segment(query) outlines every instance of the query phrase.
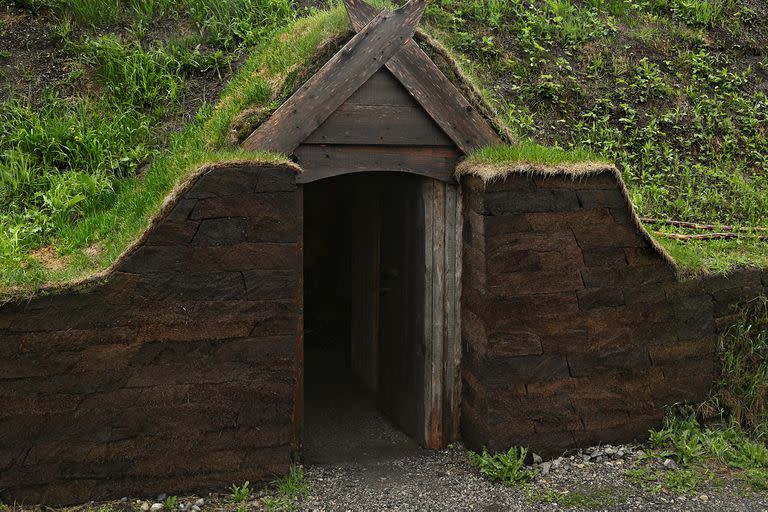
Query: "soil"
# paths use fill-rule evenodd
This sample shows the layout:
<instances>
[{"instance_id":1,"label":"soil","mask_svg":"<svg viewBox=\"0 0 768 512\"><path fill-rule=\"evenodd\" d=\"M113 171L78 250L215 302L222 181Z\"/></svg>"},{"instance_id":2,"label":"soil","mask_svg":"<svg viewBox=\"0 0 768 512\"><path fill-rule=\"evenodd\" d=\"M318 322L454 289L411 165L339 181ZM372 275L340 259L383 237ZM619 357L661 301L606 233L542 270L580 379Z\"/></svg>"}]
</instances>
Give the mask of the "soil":
<instances>
[{"instance_id":1,"label":"soil","mask_svg":"<svg viewBox=\"0 0 768 512\"><path fill-rule=\"evenodd\" d=\"M0 101L8 98L11 94L38 98L46 88L63 80L70 71L70 66L63 51L51 33L52 27L48 19L42 16L33 16L27 11L14 7L0 4Z\"/></svg>"}]
</instances>

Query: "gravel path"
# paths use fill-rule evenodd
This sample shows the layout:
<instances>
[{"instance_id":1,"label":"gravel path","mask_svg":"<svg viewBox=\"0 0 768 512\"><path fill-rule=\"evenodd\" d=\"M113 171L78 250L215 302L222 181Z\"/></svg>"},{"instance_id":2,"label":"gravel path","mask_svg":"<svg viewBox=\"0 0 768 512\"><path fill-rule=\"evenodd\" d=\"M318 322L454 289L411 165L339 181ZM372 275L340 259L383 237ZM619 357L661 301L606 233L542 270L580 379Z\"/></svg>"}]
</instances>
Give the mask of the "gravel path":
<instances>
[{"instance_id":1,"label":"gravel path","mask_svg":"<svg viewBox=\"0 0 768 512\"><path fill-rule=\"evenodd\" d=\"M301 504L301 511L365 511L386 510L409 511L474 511L583 510L611 510L652 511L664 510L687 511L768 511L768 493L756 493L744 490L739 483L726 481L700 489L692 496L682 496L665 493L654 494L644 491L640 485L627 481L623 473L637 464L637 454L628 447L615 447L614 454L620 450L630 452L619 459L614 456L593 457L578 455L561 459L552 466L546 476L540 476L526 489L486 482L468 462L466 452L458 448L436 452L421 450L410 455L386 460L307 466L305 472L310 488L310 497ZM556 493L569 490L570 497L566 504L557 503ZM572 504L576 495L588 501L582 506Z\"/></svg>"}]
</instances>

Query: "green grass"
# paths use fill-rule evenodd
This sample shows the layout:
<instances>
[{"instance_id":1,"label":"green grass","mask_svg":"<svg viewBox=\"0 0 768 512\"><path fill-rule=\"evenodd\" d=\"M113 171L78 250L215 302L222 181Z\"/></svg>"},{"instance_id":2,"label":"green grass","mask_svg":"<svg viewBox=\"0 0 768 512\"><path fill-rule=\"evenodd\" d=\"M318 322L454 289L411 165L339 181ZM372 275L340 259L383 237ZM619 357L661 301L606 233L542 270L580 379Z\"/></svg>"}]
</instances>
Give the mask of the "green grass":
<instances>
[{"instance_id":1,"label":"green grass","mask_svg":"<svg viewBox=\"0 0 768 512\"><path fill-rule=\"evenodd\" d=\"M309 488L304 476L303 469L299 466L291 466L288 474L272 482L270 494L262 499L265 510L272 512L292 512L297 510L299 500L309 495Z\"/></svg>"},{"instance_id":2,"label":"green grass","mask_svg":"<svg viewBox=\"0 0 768 512\"><path fill-rule=\"evenodd\" d=\"M654 493L665 491L680 494L692 494L697 492L703 484L718 481L716 472L732 475L737 480L754 490L761 490L768 467L768 448L764 442L755 439L732 418L728 426L717 428L702 427L695 416L677 417L671 415L666 417L663 429L650 431L650 440L654 450L649 450L646 455L646 461L673 459L677 465L674 469L661 469L651 464L627 471L624 476Z\"/></svg>"},{"instance_id":3,"label":"green grass","mask_svg":"<svg viewBox=\"0 0 768 512\"><path fill-rule=\"evenodd\" d=\"M721 366L716 391L717 401L735 421L764 440L768 440L768 297L762 296L738 305L735 309L736 321L725 331L720 340L718 356Z\"/></svg>"},{"instance_id":4,"label":"green grass","mask_svg":"<svg viewBox=\"0 0 768 512\"><path fill-rule=\"evenodd\" d=\"M739 0L556 0L537 2L512 0L501 5L473 0L436 0L427 11L428 30L456 53L458 62L480 79L500 114L520 140L568 149L587 150L619 166L639 215L704 223L768 227L768 97L764 91L766 65L746 65L753 50L760 56L767 43L759 22ZM724 270L747 263L768 267L765 242L743 239L713 242L662 242L690 270Z\"/></svg>"},{"instance_id":5,"label":"green grass","mask_svg":"<svg viewBox=\"0 0 768 512\"><path fill-rule=\"evenodd\" d=\"M474 151L467 158L467 163L492 165L496 164L527 164L550 165L588 163L609 163L586 148L574 148L566 149L550 146L545 146L528 141L523 141L512 145L491 146Z\"/></svg>"},{"instance_id":6,"label":"green grass","mask_svg":"<svg viewBox=\"0 0 768 512\"><path fill-rule=\"evenodd\" d=\"M528 453L527 448L521 448L513 447L506 452L500 452L492 454L483 448L483 453L469 452L470 462L477 467L480 473L487 479L492 482L498 482L510 485L521 485L526 483L533 479L535 473L526 467L525 460Z\"/></svg>"},{"instance_id":7,"label":"green grass","mask_svg":"<svg viewBox=\"0 0 768 512\"><path fill-rule=\"evenodd\" d=\"M178 499L176 496L169 496L162 502L163 506L163 507L166 512L173 512L176 508L177 503Z\"/></svg>"},{"instance_id":8,"label":"green grass","mask_svg":"<svg viewBox=\"0 0 768 512\"><path fill-rule=\"evenodd\" d=\"M14 163L2 166L3 179L28 192L22 194L6 193L3 211L11 211L13 216L4 214L0 242L0 286L14 287L13 293L47 282L75 279L109 266L146 227L148 220L161 206L165 197L182 178L203 164L236 160L245 160L285 162L285 158L277 155L247 153L227 146L230 126L234 118L247 107L275 108L274 87L285 97L297 70L310 65L311 58L322 41L335 37L347 28L346 14L340 7L311 17L299 19L272 34L255 47L252 55L228 84L219 104L201 109L194 121L172 137L166 149L153 151L151 161L140 177L131 172L148 154L135 142L145 140L149 129L121 132L121 124L114 120L115 137L134 137L126 142L115 142L115 151L91 150L87 143L76 155L91 166L77 164L78 180L89 183L99 178L94 186L103 194L85 194L79 181L67 189L57 182L49 186L50 176L69 175L63 167L40 173L39 167L28 162L32 156L49 165L71 166L71 148L81 148L80 134L95 133L96 142L106 143L101 131L104 119L80 124L57 105L47 117L17 102L12 105L9 124L16 128L29 125L40 130L22 129L2 152L4 158L12 157ZM133 109L143 96L116 94L109 96L134 116L119 121L131 125L153 113L152 102L142 104L141 110ZM32 247L49 244L65 263L62 268L47 268L30 253ZM52 189L63 194L58 209L50 209L44 195ZM107 54L119 53L124 49L111 42L98 41L96 53L107 47ZM123 69L110 69L105 72L105 85L124 76ZM44 128L52 119L63 127L54 133ZM156 98L154 85L148 80L145 98ZM76 111L92 100L78 99L72 108ZM23 229L38 230L41 225L46 227L44 232L23 233ZM16 121L18 117L29 118L26 124ZM85 111L98 111L101 106L95 105Z\"/></svg>"},{"instance_id":9,"label":"green grass","mask_svg":"<svg viewBox=\"0 0 768 512\"><path fill-rule=\"evenodd\" d=\"M534 502L556 504L561 507L571 508L572 507L591 510L604 509L617 506L625 502L624 490L612 487L600 487L595 489L584 491L560 491L552 489L544 489L530 490L528 494L528 499Z\"/></svg>"},{"instance_id":10,"label":"green grass","mask_svg":"<svg viewBox=\"0 0 768 512\"><path fill-rule=\"evenodd\" d=\"M765 241L750 238L696 241L674 240L658 236L655 239L664 247L684 273L691 276L699 276L702 272L717 273L726 273L734 268L743 267L749 267L768 268L768 252ZM645 226L649 229L655 229L655 226Z\"/></svg>"}]
</instances>

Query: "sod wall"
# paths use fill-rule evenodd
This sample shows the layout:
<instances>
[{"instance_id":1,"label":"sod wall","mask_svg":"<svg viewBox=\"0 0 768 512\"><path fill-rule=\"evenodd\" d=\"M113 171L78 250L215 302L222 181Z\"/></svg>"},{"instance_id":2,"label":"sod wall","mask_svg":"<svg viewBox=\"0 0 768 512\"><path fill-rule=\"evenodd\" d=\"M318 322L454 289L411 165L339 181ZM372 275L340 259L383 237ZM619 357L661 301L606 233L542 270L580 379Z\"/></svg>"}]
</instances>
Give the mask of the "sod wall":
<instances>
[{"instance_id":1,"label":"sod wall","mask_svg":"<svg viewBox=\"0 0 768 512\"><path fill-rule=\"evenodd\" d=\"M660 426L665 406L682 401L698 401L706 398L715 377L714 359L718 332L730 320L731 304L768 292L768 273L751 268L695 280L678 280L675 267L639 224L617 173L613 167L571 173L561 170L527 168L501 176L496 168L489 184L479 177L490 173L468 169L463 179L464 207L464 267L462 299L463 372L462 434L469 447L505 451L511 446L527 446L539 454L556 455L565 449L647 438L648 429Z\"/></svg>"},{"instance_id":2,"label":"sod wall","mask_svg":"<svg viewBox=\"0 0 768 512\"><path fill-rule=\"evenodd\" d=\"M178 192L147 234L114 268L105 280L0 305L0 496L4 502L66 504L96 499L222 490L234 483L269 480L288 470L295 386L297 381L296 340L299 318L297 303L301 204L292 167L237 165L206 169L184 190Z\"/></svg>"}]
</instances>

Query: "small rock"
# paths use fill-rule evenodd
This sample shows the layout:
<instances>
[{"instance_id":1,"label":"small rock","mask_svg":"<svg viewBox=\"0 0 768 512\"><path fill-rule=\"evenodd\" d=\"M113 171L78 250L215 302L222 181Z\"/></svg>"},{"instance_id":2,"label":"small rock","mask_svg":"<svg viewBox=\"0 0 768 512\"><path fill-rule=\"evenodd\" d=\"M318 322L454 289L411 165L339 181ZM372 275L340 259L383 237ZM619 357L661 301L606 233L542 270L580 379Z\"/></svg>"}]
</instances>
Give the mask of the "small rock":
<instances>
[{"instance_id":1,"label":"small rock","mask_svg":"<svg viewBox=\"0 0 768 512\"><path fill-rule=\"evenodd\" d=\"M615 451L612 447L608 446L610 447L606 447L604 451L605 455L612 455L616 452Z\"/></svg>"},{"instance_id":2,"label":"small rock","mask_svg":"<svg viewBox=\"0 0 768 512\"><path fill-rule=\"evenodd\" d=\"M157 502L161 502L165 500L167 498L167 494L163 493L162 493L158 495L156 500Z\"/></svg>"},{"instance_id":3,"label":"small rock","mask_svg":"<svg viewBox=\"0 0 768 512\"><path fill-rule=\"evenodd\" d=\"M201 508L199 506L195 505L193 505L191 509L192 512L200 512Z\"/></svg>"},{"instance_id":4,"label":"small rock","mask_svg":"<svg viewBox=\"0 0 768 512\"><path fill-rule=\"evenodd\" d=\"M620 458L624 457L625 453L623 450L619 449L616 453L616 457L619 458Z\"/></svg>"},{"instance_id":5,"label":"small rock","mask_svg":"<svg viewBox=\"0 0 768 512\"><path fill-rule=\"evenodd\" d=\"M552 462L543 462L540 467L541 475L545 476L549 473L552 466Z\"/></svg>"},{"instance_id":6,"label":"small rock","mask_svg":"<svg viewBox=\"0 0 768 512\"><path fill-rule=\"evenodd\" d=\"M543 459L542 458L542 457L535 453L532 455L534 464L541 464Z\"/></svg>"},{"instance_id":7,"label":"small rock","mask_svg":"<svg viewBox=\"0 0 768 512\"><path fill-rule=\"evenodd\" d=\"M124 503L128 501L128 498L126 497L122 497L119 501Z\"/></svg>"},{"instance_id":8,"label":"small rock","mask_svg":"<svg viewBox=\"0 0 768 512\"><path fill-rule=\"evenodd\" d=\"M552 460L552 465L553 469L559 468L563 461L563 459L562 457L558 457L558 458L553 461Z\"/></svg>"},{"instance_id":9,"label":"small rock","mask_svg":"<svg viewBox=\"0 0 768 512\"><path fill-rule=\"evenodd\" d=\"M202 507L204 505L205 501L203 498L200 498L195 501L194 505L198 507Z\"/></svg>"},{"instance_id":10,"label":"small rock","mask_svg":"<svg viewBox=\"0 0 768 512\"><path fill-rule=\"evenodd\" d=\"M677 465L674 460L670 459L666 459L663 463L663 466L668 469L676 469Z\"/></svg>"},{"instance_id":11,"label":"small rock","mask_svg":"<svg viewBox=\"0 0 768 512\"><path fill-rule=\"evenodd\" d=\"M701 494L703 495L699 496L699 500L703 502L707 502L709 499L707 495L705 494Z\"/></svg>"},{"instance_id":12,"label":"small rock","mask_svg":"<svg viewBox=\"0 0 768 512\"><path fill-rule=\"evenodd\" d=\"M159 512L163 510L164 509L164 505L161 503L155 503L150 507L149 512Z\"/></svg>"},{"instance_id":13,"label":"small rock","mask_svg":"<svg viewBox=\"0 0 768 512\"><path fill-rule=\"evenodd\" d=\"M150 510L150 505L149 503L145 501L146 502L142 502L141 507L142 512L146 512Z\"/></svg>"}]
</instances>

